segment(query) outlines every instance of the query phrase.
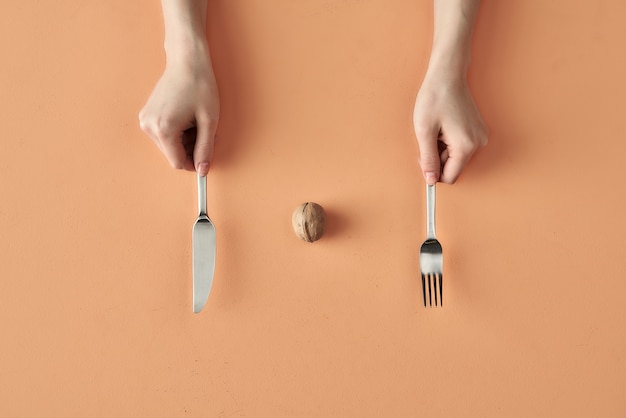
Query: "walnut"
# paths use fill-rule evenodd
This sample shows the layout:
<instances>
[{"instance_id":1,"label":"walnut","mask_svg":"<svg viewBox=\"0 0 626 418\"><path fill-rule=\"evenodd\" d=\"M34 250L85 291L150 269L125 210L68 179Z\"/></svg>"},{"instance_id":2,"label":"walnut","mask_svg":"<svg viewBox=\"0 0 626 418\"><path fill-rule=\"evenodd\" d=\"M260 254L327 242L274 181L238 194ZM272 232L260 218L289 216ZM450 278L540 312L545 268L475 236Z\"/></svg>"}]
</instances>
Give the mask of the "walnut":
<instances>
[{"instance_id":1,"label":"walnut","mask_svg":"<svg viewBox=\"0 0 626 418\"><path fill-rule=\"evenodd\" d=\"M311 202L306 202L296 208L293 213L292 218L292 224L294 231L299 238L307 242L313 242L321 238L325 230L326 216L324 209L319 204Z\"/></svg>"}]
</instances>

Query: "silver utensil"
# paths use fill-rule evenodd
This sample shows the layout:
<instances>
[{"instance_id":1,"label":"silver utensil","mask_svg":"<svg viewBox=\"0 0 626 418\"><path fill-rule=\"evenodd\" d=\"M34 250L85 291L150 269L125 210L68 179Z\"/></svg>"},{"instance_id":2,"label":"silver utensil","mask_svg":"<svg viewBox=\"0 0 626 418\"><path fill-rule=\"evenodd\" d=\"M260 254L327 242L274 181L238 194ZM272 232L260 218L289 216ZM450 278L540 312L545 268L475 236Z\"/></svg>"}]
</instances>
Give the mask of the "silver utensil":
<instances>
[{"instance_id":1,"label":"silver utensil","mask_svg":"<svg viewBox=\"0 0 626 418\"><path fill-rule=\"evenodd\" d=\"M428 301L430 306L433 307L433 294L434 296L434 306L443 306L442 293L443 275L442 271L443 263L442 246L436 238L435 227L435 208L436 192L435 185L427 185L426 189L427 215L427 237L420 249L420 263L422 286L424 306L427 306L426 286L428 289Z\"/></svg>"},{"instance_id":2,"label":"silver utensil","mask_svg":"<svg viewBox=\"0 0 626 418\"><path fill-rule=\"evenodd\" d=\"M198 313L202 310L208 298L212 285L214 273L216 253L216 232L214 224L209 218L207 214L206 183L206 177L198 175L198 217L194 224L192 236L193 240L193 312Z\"/></svg>"}]
</instances>

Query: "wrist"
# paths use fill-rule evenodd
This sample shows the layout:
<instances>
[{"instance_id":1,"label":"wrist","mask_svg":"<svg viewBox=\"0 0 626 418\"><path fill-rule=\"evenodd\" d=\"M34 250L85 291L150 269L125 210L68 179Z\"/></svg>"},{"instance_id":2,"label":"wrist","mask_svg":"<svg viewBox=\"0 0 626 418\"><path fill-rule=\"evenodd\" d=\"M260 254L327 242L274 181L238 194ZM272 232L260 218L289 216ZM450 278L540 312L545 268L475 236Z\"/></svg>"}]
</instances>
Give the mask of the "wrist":
<instances>
[{"instance_id":1,"label":"wrist","mask_svg":"<svg viewBox=\"0 0 626 418\"><path fill-rule=\"evenodd\" d=\"M207 0L180 0L176 1L166 0L161 0L162 5L165 31L165 39L164 46L168 61L190 58L195 59L199 54L203 54L207 55L208 51L206 36L206 26L207 4Z\"/></svg>"},{"instance_id":2,"label":"wrist","mask_svg":"<svg viewBox=\"0 0 626 418\"><path fill-rule=\"evenodd\" d=\"M167 35L164 43L164 47L166 55L167 64L181 64L185 65L194 64L205 62L210 62L208 43L204 35L189 33L187 34L171 34Z\"/></svg>"},{"instance_id":3,"label":"wrist","mask_svg":"<svg viewBox=\"0 0 626 418\"><path fill-rule=\"evenodd\" d=\"M446 65L429 65L426 73L423 79L422 86L423 87L429 86L437 90L463 85L467 82L466 70L459 69L456 65L452 66Z\"/></svg>"},{"instance_id":4,"label":"wrist","mask_svg":"<svg viewBox=\"0 0 626 418\"><path fill-rule=\"evenodd\" d=\"M465 79L471 61L469 45L458 44L460 45L434 45L431 54L427 70L427 75L437 75L449 78L456 78Z\"/></svg>"}]
</instances>

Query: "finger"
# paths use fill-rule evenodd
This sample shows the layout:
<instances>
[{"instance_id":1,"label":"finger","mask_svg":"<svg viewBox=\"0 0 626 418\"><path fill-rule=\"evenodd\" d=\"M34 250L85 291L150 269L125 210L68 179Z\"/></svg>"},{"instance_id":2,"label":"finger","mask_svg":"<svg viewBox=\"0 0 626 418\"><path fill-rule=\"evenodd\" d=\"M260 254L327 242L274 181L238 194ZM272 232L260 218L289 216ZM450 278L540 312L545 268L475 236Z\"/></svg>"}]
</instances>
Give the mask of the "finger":
<instances>
[{"instance_id":1,"label":"finger","mask_svg":"<svg viewBox=\"0 0 626 418\"><path fill-rule=\"evenodd\" d=\"M419 161L425 180L427 184L435 184L439 179L441 167L438 145L439 129L432 127L429 129L416 129L416 134L420 151L420 157Z\"/></svg>"},{"instance_id":2,"label":"finger","mask_svg":"<svg viewBox=\"0 0 626 418\"><path fill-rule=\"evenodd\" d=\"M194 171L193 161L191 157L187 155L180 139L179 141L167 142L162 142L162 150L168 161L173 168L178 169L190 171Z\"/></svg>"},{"instance_id":3,"label":"finger","mask_svg":"<svg viewBox=\"0 0 626 418\"><path fill-rule=\"evenodd\" d=\"M193 154L193 160L195 169L199 175L203 176L207 175L212 158L214 145L215 135L217 124L208 118L200 117L197 120L197 134Z\"/></svg>"},{"instance_id":4,"label":"finger","mask_svg":"<svg viewBox=\"0 0 626 418\"><path fill-rule=\"evenodd\" d=\"M182 135L181 131L176 124L173 124L171 119L163 117L155 117L145 108L139 113L139 121L140 127L155 144L165 156L171 166L177 169L189 169L193 170L193 165L191 158L187 158L181 139Z\"/></svg>"},{"instance_id":5,"label":"finger","mask_svg":"<svg viewBox=\"0 0 626 418\"><path fill-rule=\"evenodd\" d=\"M192 159L187 154L184 147L182 139L183 132L176 131L167 131L161 130L157 138L163 153L166 157L169 163L173 168L177 169L194 170Z\"/></svg>"},{"instance_id":6,"label":"finger","mask_svg":"<svg viewBox=\"0 0 626 418\"><path fill-rule=\"evenodd\" d=\"M441 160L442 171L445 170L445 165L447 161L449 158L449 152L447 148L444 148L440 153L440 162Z\"/></svg>"},{"instance_id":7,"label":"finger","mask_svg":"<svg viewBox=\"0 0 626 418\"><path fill-rule=\"evenodd\" d=\"M449 155L443 167L442 173L440 179L440 181L444 183L451 184L455 183L458 178L474 152L456 154L449 151Z\"/></svg>"}]
</instances>

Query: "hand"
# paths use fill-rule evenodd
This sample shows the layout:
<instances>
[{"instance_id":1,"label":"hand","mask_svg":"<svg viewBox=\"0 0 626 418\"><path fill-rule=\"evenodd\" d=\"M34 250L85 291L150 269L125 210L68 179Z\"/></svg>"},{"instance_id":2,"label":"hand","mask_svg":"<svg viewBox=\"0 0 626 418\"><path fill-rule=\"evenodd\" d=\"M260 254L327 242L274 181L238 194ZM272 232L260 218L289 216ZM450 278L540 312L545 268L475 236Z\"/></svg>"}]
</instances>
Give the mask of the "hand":
<instances>
[{"instance_id":1,"label":"hand","mask_svg":"<svg viewBox=\"0 0 626 418\"><path fill-rule=\"evenodd\" d=\"M168 62L164 72L139 115L141 128L155 143L166 157L173 168L196 171L201 175L207 175L212 157L215 134L219 117L219 98L217 86L208 53L195 54L193 59ZM194 137L192 127L196 132Z\"/></svg>"},{"instance_id":2,"label":"hand","mask_svg":"<svg viewBox=\"0 0 626 418\"><path fill-rule=\"evenodd\" d=\"M488 131L476 106L464 77L451 77L444 74L435 75L427 74L417 96L414 111L414 126L420 151L420 164L425 179L428 184L434 184L438 181L445 183L452 184L457 180L463 169L477 149L487 144Z\"/></svg>"}]
</instances>

